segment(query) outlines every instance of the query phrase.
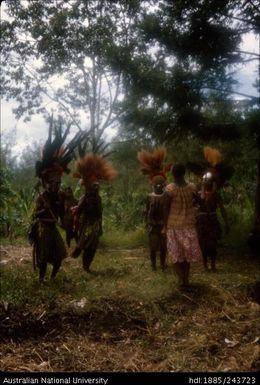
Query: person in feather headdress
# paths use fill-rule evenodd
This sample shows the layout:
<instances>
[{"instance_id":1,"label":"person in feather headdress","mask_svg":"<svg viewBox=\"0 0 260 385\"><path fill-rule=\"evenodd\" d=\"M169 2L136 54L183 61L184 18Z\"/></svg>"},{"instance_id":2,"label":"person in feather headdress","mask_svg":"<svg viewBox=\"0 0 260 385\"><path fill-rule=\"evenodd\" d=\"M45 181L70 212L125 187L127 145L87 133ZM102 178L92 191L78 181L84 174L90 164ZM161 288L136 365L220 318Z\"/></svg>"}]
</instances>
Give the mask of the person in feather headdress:
<instances>
[{"instance_id":1,"label":"person in feather headdress","mask_svg":"<svg viewBox=\"0 0 260 385\"><path fill-rule=\"evenodd\" d=\"M73 208L76 228L78 232L78 242L71 255L73 258L77 258L82 252L82 257L83 267L85 271L90 272L90 266L94 258L98 244L99 238L102 234L102 205L101 198L99 194L99 181L109 181L115 177L116 173L111 163L99 155L90 153L86 155L81 159L76 162L76 172L74 173L74 177L80 178L85 189L85 193L81 198L78 205Z\"/></svg>"},{"instance_id":2,"label":"person in feather headdress","mask_svg":"<svg viewBox=\"0 0 260 385\"><path fill-rule=\"evenodd\" d=\"M36 175L40 180L44 191L38 195L33 216L33 221L29 235L29 240L33 247L33 260L34 268L39 267L39 281L43 282L46 272L48 263L52 264L53 268L51 278L55 278L63 260L67 255L66 248L57 227L58 221L64 216L64 211L63 198L60 193L60 189L61 179L63 172L69 173L68 164L72 159L74 150L82 139L82 133L78 133L66 146L64 143L69 132L69 128L62 134L61 126L57 128L51 123L49 131L49 136L43 148L42 155L42 159L36 162Z\"/></svg>"},{"instance_id":3,"label":"person in feather headdress","mask_svg":"<svg viewBox=\"0 0 260 385\"><path fill-rule=\"evenodd\" d=\"M166 174L170 167L169 165L164 167L163 163L166 156L166 152L165 148L157 148L151 152L143 150L138 153L137 157L141 164L141 170L143 174L149 177L153 190L147 197L146 201L145 216L148 230L149 240L150 257L152 269L156 271L156 256L158 251L160 255L160 265L162 270L165 270L166 255L167 251L166 244L166 236L163 231L164 227L164 214L166 199L165 187L166 185Z\"/></svg>"},{"instance_id":4,"label":"person in feather headdress","mask_svg":"<svg viewBox=\"0 0 260 385\"><path fill-rule=\"evenodd\" d=\"M225 173L225 167L222 158L222 154L216 149L206 146L204 149L204 154L205 158L208 163L208 166L202 177L201 189L199 193L200 200L198 202L198 210L196 220L197 229L199 238L199 241L203 256L203 262L205 270L208 271L208 260L210 260L211 266L211 271L216 272L217 244L221 236L221 228L217 214L217 209L219 209L223 218L227 233L229 230L229 226L227 216L219 190L225 183L230 174Z\"/></svg>"}]
</instances>

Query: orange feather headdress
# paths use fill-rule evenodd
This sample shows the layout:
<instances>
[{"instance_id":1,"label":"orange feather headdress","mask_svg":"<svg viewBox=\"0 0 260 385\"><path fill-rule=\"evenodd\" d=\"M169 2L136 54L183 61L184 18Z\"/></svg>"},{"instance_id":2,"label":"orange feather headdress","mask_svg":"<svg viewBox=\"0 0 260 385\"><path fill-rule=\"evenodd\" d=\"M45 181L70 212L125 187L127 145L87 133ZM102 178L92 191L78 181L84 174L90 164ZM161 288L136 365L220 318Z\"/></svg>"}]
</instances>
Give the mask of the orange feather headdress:
<instances>
[{"instance_id":1,"label":"orange feather headdress","mask_svg":"<svg viewBox=\"0 0 260 385\"><path fill-rule=\"evenodd\" d=\"M234 168L229 164L223 161L223 157L222 153L218 150L209 146L205 146L203 150L206 163L202 162L201 163L189 162L186 165L189 170L195 174L199 176L207 178L207 174L210 173L212 179L216 185L217 189L223 187L226 183L232 176L234 172Z\"/></svg>"},{"instance_id":2,"label":"orange feather headdress","mask_svg":"<svg viewBox=\"0 0 260 385\"><path fill-rule=\"evenodd\" d=\"M162 176L166 181L167 177L166 174L170 169L172 165L173 164L169 164L165 166L164 167L163 163L166 157L166 150L164 147L160 147L150 152L145 150L140 150L142 151L138 152L137 157L141 164L141 170L143 174L148 176L152 183L154 177L159 175Z\"/></svg>"},{"instance_id":3,"label":"orange feather headdress","mask_svg":"<svg viewBox=\"0 0 260 385\"><path fill-rule=\"evenodd\" d=\"M210 146L205 146L204 149L204 156L206 160L208 163L208 167L207 171L211 173L213 177L216 184L217 188L220 188L224 186L228 180L232 177L234 170L233 166L228 165L223 162L223 157L220 151L214 148L208 147Z\"/></svg>"},{"instance_id":4,"label":"orange feather headdress","mask_svg":"<svg viewBox=\"0 0 260 385\"><path fill-rule=\"evenodd\" d=\"M82 158L77 161L75 165L76 172L72 175L77 178L81 178L83 185L89 185L95 182L102 181L109 181L113 179L117 174L116 170L114 169L112 164L101 156L99 155L90 153L86 155Z\"/></svg>"},{"instance_id":5,"label":"orange feather headdress","mask_svg":"<svg viewBox=\"0 0 260 385\"><path fill-rule=\"evenodd\" d=\"M213 148L209 146L205 146L204 149L204 156L207 161L210 165L214 167L222 162L222 155L219 150Z\"/></svg>"}]
</instances>

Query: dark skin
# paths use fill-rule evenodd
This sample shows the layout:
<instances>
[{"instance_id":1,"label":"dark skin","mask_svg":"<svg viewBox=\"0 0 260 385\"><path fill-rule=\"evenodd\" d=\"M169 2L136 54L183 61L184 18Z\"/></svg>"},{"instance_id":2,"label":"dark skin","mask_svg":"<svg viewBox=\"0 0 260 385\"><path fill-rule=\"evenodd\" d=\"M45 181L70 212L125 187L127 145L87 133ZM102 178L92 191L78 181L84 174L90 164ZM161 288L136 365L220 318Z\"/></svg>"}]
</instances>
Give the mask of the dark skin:
<instances>
[{"instance_id":1,"label":"dark skin","mask_svg":"<svg viewBox=\"0 0 260 385\"><path fill-rule=\"evenodd\" d=\"M35 216L39 218L39 217L43 219L47 222L52 223L50 222L56 223L58 219L59 213L54 213L50 206L50 202L44 199L44 194L42 194L39 200L35 205L39 205L39 209L35 211ZM46 190L50 197L57 198L61 183L59 179L55 178L46 183ZM47 268L47 262L42 262L39 268L39 279L40 283L43 283ZM57 260L53 266L51 275L51 279L54 279L59 270L61 265L61 261Z\"/></svg>"},{"instance_id":2,"label":"dark skin","mask_svg":"<svg viewBox=\"0 0 260 385\"><path fill-rule=\"evenodd\" d=\"M202 183L202 185L201 198L203 199L207 198L207 194L213 194L214 192L214 185L212 181L206 181ZM221 199L218 199L218 208L219 208L223 219L226 227L226 232L229 232L229 225L226 211L223 205L223 203Z\"/></svg>"},{"instance_id":3,"label":"dark skin","mask_svg":"<svg viewBox=\"0 0 260 385\"><path fill-rule=\"evenodd\" d=\"M199 203L201 212L210 213L210 215L216 214L216 210L218 207L223 218L225 225L225 230L228 234L229 228L228 220L225 208L224 208L222 200L220 196L216 190L215 184L212 178L203 179L200 194L199 192L200 201ZM209 272L208 263L208 258L211 263L211 271L216 272L216 262L217 252L216 245L209 248L209 246L203 247L204 242L203 239L203 235L201 235L201 240L202 244L201 245L203 253L203 262L205 270ZM211 221L215 219L212 217ZM204 236L207 237L207 233Z\"/></svg>"},{"instance_id":4,"label":"dark skin","mask_svg":"<svg viewBox=\"0 0 260 385\"><path fill-rule=\"evenodd\" d=\"M148 196L146 205L145 216L147 217L149 233L150 258L153 271L157 270L156 269L156 261L157 251L159 250L160 255L160 259L161 269L165 271L165 266L166 254L167 250L166 245L165 233L162 232L163 228L162 222L164 221L162 217L160 221L160 214L158 218L158 212L161 206L162 208L165 197L161 195L164 193L165 186L165 182L159 182L154 184L153 185L153 193ZM157 213L157 214L154 214L154 209ZM150 215L152 211L152 217ZM161 198L163 201L160 201ZM153 207L157 207L156 209Z\"/></svg>"},{"instance_id":5,"label":"dark skin","mask_svg":"<svg viewBox=\"0 0 260 385\"><path fill-rule=\"evenodd\" d=\"M70 247L71 241L74 237L77 242L77 234L74 232L73 227L73 218L71 209L74 204L74 207L77 203L77 201L74 196L73 193L72 189L68 186L61 194L61 199L62 199L64 203L64 207L65 211L64 212L64 216L62 220L62 225L66 232L66 240L68 247Z\"/></svg>"},{"instance_id":6,"label":"dark skin","mask_svg":"<svg viewBox=\"0 0 260 385\"><path fill-rule=\"evenodd\" d=\"M79 203L79 205L74 208L74 212L79 219L82 214L83 216L83 221L87 224L92 225L99 222L100 228L100 232L94 236L93 240L88 244L80 247L80 242L73 251L71 255L73 258L77 258L83 251L82 259L84 271L90 272L90 266L94 258L98 244L98 238L102 232L101 225L102 215L101 200L99 196L99 184L96 182L91 184L85 185L85 194ZM80 233L81 225L82 224L78 223Z\"/></svg>"}]
</instances>

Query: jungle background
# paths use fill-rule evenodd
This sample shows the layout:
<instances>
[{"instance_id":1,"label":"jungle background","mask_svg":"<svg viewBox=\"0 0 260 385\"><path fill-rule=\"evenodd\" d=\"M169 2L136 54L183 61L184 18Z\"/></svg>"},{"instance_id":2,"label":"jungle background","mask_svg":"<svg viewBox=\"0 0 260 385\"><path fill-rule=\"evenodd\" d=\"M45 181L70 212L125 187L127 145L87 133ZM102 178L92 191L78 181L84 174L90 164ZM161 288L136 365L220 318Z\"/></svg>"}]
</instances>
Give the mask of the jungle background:
<instances>
[{"instance_id":1,"label":"jungle background","mask_svg":"<svg viewBox=\"0 0 260 385\"><path fill-rule=\"evenodd\" d=\"M43 142L33 142L18 159L13 150L15 136L13 132L1 134L1 207L0 224L1 246L1 370L17 371L254 371L259 369L259 330L257 322L259 311L259 255L251 252L247 242L250 233L259 231L260 205L260 162L259 97L234 90L236 69L250 61L259 62L259 54L240 50L240 43L245 33L259 34L260 15L258 1L221 1L211 0L189 1L102 1L60 0L33 1L7 0L1 22L1 86L2 97L17 104L13 111L18 119L24 119L30 128L31 116L42 114L48 127L51 121L65 129L70 125L72 133L80 130L85 132L85 150L105 154L119 172L114 182L101 188L103 207L103 231L98 252L93 263L93 274L87 276L82 270L80 260L66 259L55 282L41 287L31 265L31 250L27 237L37 191L34 166L41 153ZM143 214L145 198L150 189L148 181L141 175L136 155L141 148L150 149L160 145L166 146L169 161L194 162L203 163L203 145L211 145L221 150L225 161L234 168L234 174L222 193L230 224L230 232L222 237L219 247L218 273L206 275L201 266L192 267L192 291L185 293L178 291L175 277L169 266L166 273L151 271L147 246L147 237ZM82 192L80 184L69 174L63 178L62 189L70 185L78 199ZM255 72L255 88L260 96L259 72ZM199 179L191 173L187 173L187 178L197 183Z\"/></svg>"}]
</instances>

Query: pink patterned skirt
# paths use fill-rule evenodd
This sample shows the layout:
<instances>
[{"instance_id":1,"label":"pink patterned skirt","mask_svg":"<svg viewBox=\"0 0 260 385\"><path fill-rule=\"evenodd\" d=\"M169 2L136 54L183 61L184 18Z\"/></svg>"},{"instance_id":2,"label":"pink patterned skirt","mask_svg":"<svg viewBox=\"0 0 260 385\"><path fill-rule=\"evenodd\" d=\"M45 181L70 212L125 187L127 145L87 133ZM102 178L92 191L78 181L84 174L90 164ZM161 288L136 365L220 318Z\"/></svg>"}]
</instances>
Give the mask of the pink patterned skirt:
<instances>
[{"instance_id":1,"label":"pink patterned skirt","mask_svg":"<svg viewBox=\"0 0 260 385\"><path fill-rule=\"evenodd\" d=\"M167 246L169 262L173 263L182 262L198 262L202 261L202 255L201 250L199 245L197 233L195 228L189 227L189 228L167 229Z\"/></svg>"}]
</instances>

